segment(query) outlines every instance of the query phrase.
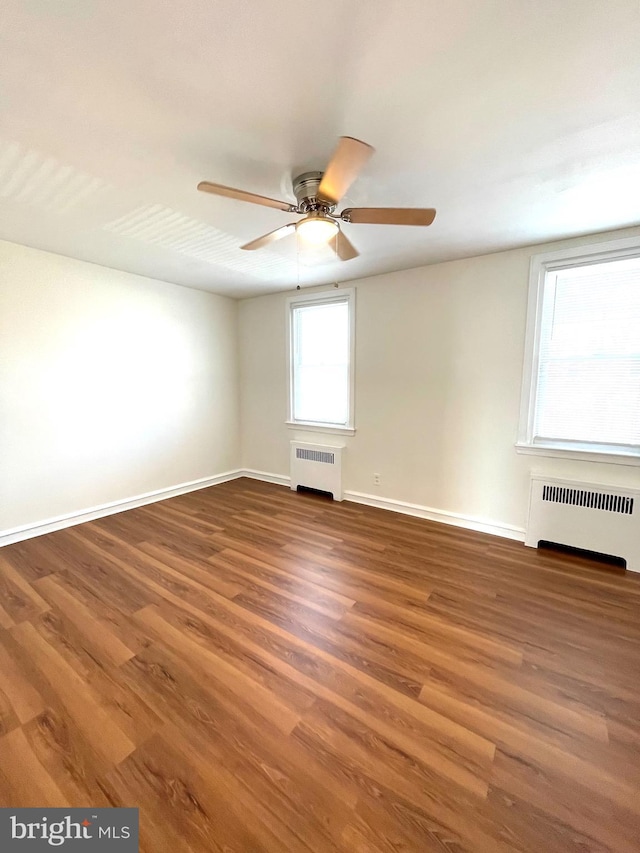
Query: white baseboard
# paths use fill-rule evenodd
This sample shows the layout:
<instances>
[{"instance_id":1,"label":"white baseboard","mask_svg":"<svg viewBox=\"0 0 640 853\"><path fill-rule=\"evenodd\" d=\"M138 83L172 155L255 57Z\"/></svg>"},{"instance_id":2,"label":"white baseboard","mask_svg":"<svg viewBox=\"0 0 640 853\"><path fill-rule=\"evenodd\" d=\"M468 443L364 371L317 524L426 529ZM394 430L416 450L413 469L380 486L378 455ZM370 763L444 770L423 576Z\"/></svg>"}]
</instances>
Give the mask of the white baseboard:
<instances>
[{"instance_id":1,"label":"white baseboard","mask_svg":"<svg viewBox=\"0 0 640 853\"><path fill-rule=\"evenodd\" d=\"M525 534L524 528L447 511L435 509L430 507L392 499L382 498L373 495L346 490L343 494L346 500L366 505L463 528L492 535L523 542Z\"/></svg>"},{"instance_id":2,"label":"white baseboard","mask_svg":"<svg viewBox=\"0 0 640 853\"><path fill-rule=\"evenodd\" d=\"M0 547L55 531L158 501L166 499L248 475L244 471L235 470L216 475L187 482L171 487L150 492L130 498L104 504L85 510L60 516L33 524L26 525L0 532Z\"/></svg>"},{"instance_id":3,"label":"white baseboard","mask_svg":"<svg viewBox=\"0 0 640 853\"><path fill-rule=\"evenodd\" d=\"M393 499L383 498L374 495L348 490L344 490L343 495L344 500L438 522L517 541L524 542L525 528L451 512ZM286 486L290 485L290 477L251 469L243 469L239 475L255 479Z\"/></svg>"},{"instance_id":4,"label":"white baseboard","mask_svg":"<svg viewBox=\"0 0 640 853\"><path fill-rule=\"evenodd\" d=\"M238 475L266 482L289 487L290 485L290 477L287 475L280 475L253 469L241 469Z\"/></svg>"},{"instance_id":5,"label":"white baseboard","mask_svg":"<svg viewBox=\"0 0 640 853\"><path fill-rule=\"evenodd\" d=\"M246 477L283 486L290 486L290 476L251 469L239 469L181 484L176 486L147 493L131 498L100 505L92 508L0 532L0 547L103 517L242 477ZM494 522L397 500L379 497L374 495L347 490L343 494L345 500L425 519L456 526L518 541L524 541L524 529L502 523Z\"/></svg>"}]
</instances>

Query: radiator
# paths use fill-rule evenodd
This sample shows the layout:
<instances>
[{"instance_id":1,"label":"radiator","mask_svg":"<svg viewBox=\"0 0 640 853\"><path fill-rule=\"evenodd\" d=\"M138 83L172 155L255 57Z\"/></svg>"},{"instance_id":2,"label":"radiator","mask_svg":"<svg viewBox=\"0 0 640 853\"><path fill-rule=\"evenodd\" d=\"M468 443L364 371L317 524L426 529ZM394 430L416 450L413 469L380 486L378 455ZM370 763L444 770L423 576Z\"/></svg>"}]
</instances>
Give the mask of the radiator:
<instances>
[{"instance_id":1,"label":"radiator","mask_svg":"<svg viewBox=\"0 0 640 853\"><path fill-rule=\"evenodd\" d=\"M343 447L327 446L291 441L290 469L291 489L295 490L300 486L311 488L331 493L334 500L342 501L342 453Z\"/></svg>"},{"instance_id":2,"label":"radiator","mask_svg":"<svg viewBox=\"0 0 640 853\"><path fill-rule=\"evenodd\" d=\"M529 547L537 547L540 541L544 541L596 552L624 559L628 570L640 572L640 490L564 480L533 475L531 479L529 514L525 543Z\"/></svg>"}]
</instances>

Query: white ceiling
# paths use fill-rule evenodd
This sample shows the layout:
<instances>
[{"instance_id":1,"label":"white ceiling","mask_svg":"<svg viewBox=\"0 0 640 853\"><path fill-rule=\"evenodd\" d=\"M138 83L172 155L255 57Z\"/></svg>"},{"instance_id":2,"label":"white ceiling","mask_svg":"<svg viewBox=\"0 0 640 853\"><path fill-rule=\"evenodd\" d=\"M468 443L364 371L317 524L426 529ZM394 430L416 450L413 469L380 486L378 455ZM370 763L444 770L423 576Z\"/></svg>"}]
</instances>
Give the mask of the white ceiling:
<instances>
[{"instance_id":1,"label":"white ceiling","mask_svg":"<svg viewBox=\"0 0 640 853\"><path fill-rule=\"evenodd\" d=\"M239 0L160 3L155 0L4 0L0 41L0 237L123 270L238 297L315 283L349 279L640 222L640 3L636 0L363 0ZM363 254L357 260L312 267L299 263L295 237L254 253L239 251L239 245L293 219L291 214L199 193L195 185L204 179L291 201L291 175L325 165L339 135L352 135L371 143L377 151L342 206L434 206L439 214L431 228L345 225L345 232Z\"/></svg>"}]
</instances>

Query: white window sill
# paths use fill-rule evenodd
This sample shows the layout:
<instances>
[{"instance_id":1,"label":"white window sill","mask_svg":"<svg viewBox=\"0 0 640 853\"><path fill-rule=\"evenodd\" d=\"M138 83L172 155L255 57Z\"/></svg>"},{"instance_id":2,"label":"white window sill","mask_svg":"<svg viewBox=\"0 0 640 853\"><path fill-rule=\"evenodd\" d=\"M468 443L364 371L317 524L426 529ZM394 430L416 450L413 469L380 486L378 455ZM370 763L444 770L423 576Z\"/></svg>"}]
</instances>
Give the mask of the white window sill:
<instances>
[{"instance_id":1,"label":"white window sill","mask_svg":"<svg viewBox=\"0 0 640 853\"><path fill-rule=\"evenodd\" d=\"M356 429L354 428L335 425L305 422L285 421L286 424L289 429L293 429L300 430L324 433L331 433L341 435L355 435Z\"/></svg>"},{"instance_id":2,"label":"white window sill","mask_svg":"<svg viewBox=\"0 0 640 853\"><path fill-rule=\"evenodd\" d=\"M593 462L634 466L640 466L640 454L595 451L571 449L564 447L557 447L516 443L515 447L517 453L521 454L561 458Z\"/></svg>"}]
</instances>

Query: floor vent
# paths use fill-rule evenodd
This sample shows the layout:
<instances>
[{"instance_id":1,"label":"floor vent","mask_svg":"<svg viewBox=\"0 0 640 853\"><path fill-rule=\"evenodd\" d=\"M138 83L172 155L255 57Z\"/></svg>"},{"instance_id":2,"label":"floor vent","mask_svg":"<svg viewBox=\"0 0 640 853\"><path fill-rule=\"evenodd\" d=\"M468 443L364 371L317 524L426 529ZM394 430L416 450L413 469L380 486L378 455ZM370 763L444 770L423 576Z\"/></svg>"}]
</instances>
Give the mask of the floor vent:
<instances>
[{"instance_id":1,"label":"floor vent","mask_svg":"<svg viewBox=\"0 0 640 853\"><path fill-rule=\"evenodd\" d=\"M624 569L626 568L626 561L622 558L596 552L559 544L548 542L541 540L537 546L541 549L548 549L560 553L564 553L602 563L611 566Z\"/></svg>"},{"instance_id":2,"label":"floor vent","mask_svg":"<svg viewBox=\"0 0 640 853\"><path fill-rule=\"evenodd\" d=\"M531 481L529 514L525 544L537 548L540 542L547 542L612 556L624 560L628 570L640 572L640 514L638 507L639 490L625 488L615 488L596 484L578 483L533 475Z\"/></svg>"},{"instance_id":3,"label":"floor vent","mask_svg":"<svg viewBox=\"0 0 640 853\"><path fill-rule=\"evenodd\" d=\"M299 486L332 494L334 500L340 501L343 499L342 490L342 455L343 447L316 445L291 441L290 466L291 490L297 490Z\"/></svg>"},{"instance_id":4,"label":"floor vent","mask_svg":"<svg viewBox=\"0 0 640 853\"><path fill-rule=\"evenodd\" d=\"M572 488L544 485L543 487L542 500L552 502L592 508L607 511L633 515L634 498L617 494L606 493Z\"/></svg>"}]
</instances>

